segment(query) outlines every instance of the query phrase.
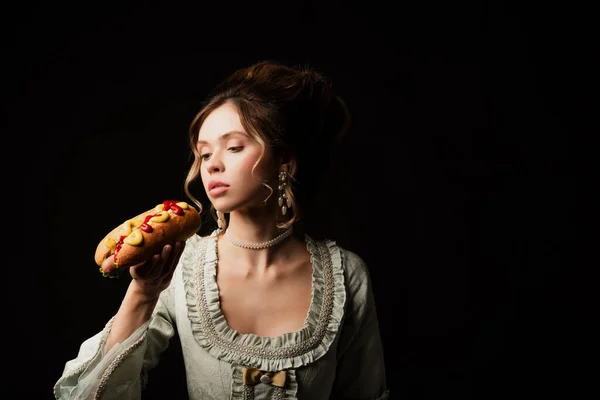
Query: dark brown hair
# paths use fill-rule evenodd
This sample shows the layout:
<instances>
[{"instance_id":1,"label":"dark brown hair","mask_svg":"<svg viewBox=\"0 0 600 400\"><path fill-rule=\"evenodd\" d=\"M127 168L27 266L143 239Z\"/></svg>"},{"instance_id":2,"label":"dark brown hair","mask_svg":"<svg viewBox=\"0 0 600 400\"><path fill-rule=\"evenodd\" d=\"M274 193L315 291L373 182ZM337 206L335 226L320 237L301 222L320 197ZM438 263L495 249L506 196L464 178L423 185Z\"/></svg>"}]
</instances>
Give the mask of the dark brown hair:
<instances>
[{"instance_id":1,"label":"dark brown hair","mask_svg":"<svg viewBox=\"0 0 600 400\"><path fill-rule=\"evenodd\" d=\"M189 142L194 156L194 160L185 181L184 190L187 196L202 210L201 202L191 193L191 185L200 178L201 158L197 148L197 141L200 128L208 115L217 108L226 103L234 105L239 113L241 122L247 133L263 146L263 154L266 147L270 147L274 157L282 157L290 162L291 183L286 187L286 194L292 201L292 211L290 219L277 224L283 228L289 226L300 219L302 206L312 192L320 183L320 179L331 164L332 151L348 129L350 120L348 110L343 100L334 93L330 80L316 70L305 67L292 67L271 61L263 61L245 68L239 69L217 86L215 90L192 121L189 131Z\"/></svg>"}]
</instances>

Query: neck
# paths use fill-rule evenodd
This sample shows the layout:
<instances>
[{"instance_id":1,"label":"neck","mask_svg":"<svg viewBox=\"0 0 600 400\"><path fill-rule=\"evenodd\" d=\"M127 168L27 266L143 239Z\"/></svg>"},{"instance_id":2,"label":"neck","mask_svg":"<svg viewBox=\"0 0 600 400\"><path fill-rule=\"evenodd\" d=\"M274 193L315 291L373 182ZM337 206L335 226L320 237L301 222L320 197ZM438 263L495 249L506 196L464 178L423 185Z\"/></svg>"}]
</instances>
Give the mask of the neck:
<instances>
[{"instance_id":1,"label":"neck","mask_svg":"<svg viewBox=\"0 0 600 400\"><path fill-rule=\"evenodd\" d=\"M252 250L259 250L269 248L277 245L282 242L290 236L293 232L293 227L290 226L273 238L267 241L261 242L252 242L242 241L232 236L227 229L224 234L227 239L233 244L240 247Z\"/></svg>"},{"instance_id":2,"label":"neck","mask_svg":"<svg viewBox=\"0 0 600 400\"><path fill-rule=\"evenodd\" d=\"M217 244L218 250L218 257L220 261L233 261L229 264L235 265L235 269L244 273L259 272L257 273L265 272L273 267L284 265L293 257L295 247L299 240L293 233L293 229L289 229L290 234L275 244L258 249L254 248L248 248L235 243L236 238L223 232L219 235Z\"/></svg>"},{"instance_id":3,"label":"neck","mask_svg":"<svg viewBox=\"0 0 600 400\"><path fill-rule=\"evenodd\" d=\"M276 218L274 212L251 212L248 210L244 212L240 211L232 212L229 216L229 220L227 228L228 234L239 241L250 243L263 243L273 239L283 232L275 225Z\"/></svg>"},{"instance_id":4,"label":"neck","mask_svg":"<svg viewBox=\"0 0 600 400\"><path fill-rule=\"evenodd\" d=\"M293 246L293 242L298 241L294 234L293 229L286 234L287 230L280 230L275 223L275 214L263 215L251 215L237 211L229 215L229 222L226 231L220 231L218 245L220 259L236 260L236 264L245 265L249 268L266 268L280 263L291 253L288 246ZM274 239L277 243L268 243ZM263 246L250 246L253 245L266 244ZM281 240L275 239L282 235ZM288 249L282 253L281 249Z\"/></svg>"}]
</instances>

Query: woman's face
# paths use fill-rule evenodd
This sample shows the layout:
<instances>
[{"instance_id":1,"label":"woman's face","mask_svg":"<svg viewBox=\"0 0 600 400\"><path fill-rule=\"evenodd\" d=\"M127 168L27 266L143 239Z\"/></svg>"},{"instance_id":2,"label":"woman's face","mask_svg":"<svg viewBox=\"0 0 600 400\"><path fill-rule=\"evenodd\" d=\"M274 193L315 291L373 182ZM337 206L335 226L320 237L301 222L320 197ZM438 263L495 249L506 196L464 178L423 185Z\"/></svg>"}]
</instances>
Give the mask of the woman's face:
<instances>
[{"instance_id":1,"label":"woman's face","mask_svg":"<svg viewBox=\"0 0 600 400\"><path fill-rule=\"evenodd\" d=\"M213 111L209 114L200 128L198 137L197 148L202 159L201 168L201 176L204 187L209 199L217 211L228 213L241 208L264 207L263 200L271 193L260 182L272 182L277 172L273 164L270 153L266 149L263 159L256 165L261 155L262 149L261 145L247 134L240 121L239 115L235 107L230 103L226 103Z\"/></svg>"}]
</instances>

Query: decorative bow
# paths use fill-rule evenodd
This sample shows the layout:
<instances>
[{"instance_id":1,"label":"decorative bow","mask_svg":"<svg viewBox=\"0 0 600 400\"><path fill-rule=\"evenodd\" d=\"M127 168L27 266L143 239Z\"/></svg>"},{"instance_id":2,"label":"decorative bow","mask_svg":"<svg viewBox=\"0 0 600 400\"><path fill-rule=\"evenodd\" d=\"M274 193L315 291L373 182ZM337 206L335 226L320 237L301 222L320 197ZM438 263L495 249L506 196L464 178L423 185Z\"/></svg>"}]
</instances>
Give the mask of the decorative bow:
<instances>
[{"instance_id":1,"label":"decorative bow","mask_svg":"<svg viewBox=\"0 0 600 400\"><path fill-rule=\"evenodd\" d=\"M253 386L259 383L268 384L279 387L284 388L287 374L285 370L272 372L263 371L253 368L243 368L243 385Z\"/></svg>"}]
</instances>

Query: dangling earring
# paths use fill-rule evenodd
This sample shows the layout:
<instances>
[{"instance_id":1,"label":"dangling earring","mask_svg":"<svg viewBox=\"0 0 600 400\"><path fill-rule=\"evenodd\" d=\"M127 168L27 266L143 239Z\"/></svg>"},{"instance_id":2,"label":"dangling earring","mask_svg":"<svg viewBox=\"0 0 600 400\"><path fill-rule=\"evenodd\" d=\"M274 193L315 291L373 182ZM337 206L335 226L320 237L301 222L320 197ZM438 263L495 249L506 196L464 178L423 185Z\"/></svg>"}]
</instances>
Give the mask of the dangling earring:
<instances>
[{"instance_id":1,"label":"dangling earring","mask_svg":"<svg viewBox=\"0 0 600 400\"><path fill-rule=\"evenodd\" d=\"M285 171L281 171L279 175L279 183L278 187L279 193L278 204L281 209L282 215L286 215L288 208L291 208L291 201L286 195L285 191L287 184L287 179L288 175Z\"/></svg>"},{"instance_id":2,"label":"dangling earring","mask_svg":"<svg viewBox=\"0 0 600 400\"><path fill-rule=\"evenodd\" d=\"M223 229L225 224L225 221L223 213L216 211L218 228L221 229Z\"/></svg>"}]
</instances>

